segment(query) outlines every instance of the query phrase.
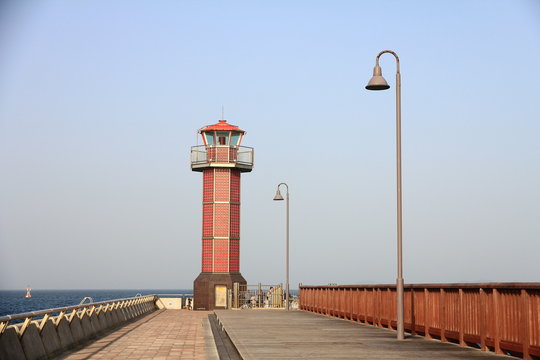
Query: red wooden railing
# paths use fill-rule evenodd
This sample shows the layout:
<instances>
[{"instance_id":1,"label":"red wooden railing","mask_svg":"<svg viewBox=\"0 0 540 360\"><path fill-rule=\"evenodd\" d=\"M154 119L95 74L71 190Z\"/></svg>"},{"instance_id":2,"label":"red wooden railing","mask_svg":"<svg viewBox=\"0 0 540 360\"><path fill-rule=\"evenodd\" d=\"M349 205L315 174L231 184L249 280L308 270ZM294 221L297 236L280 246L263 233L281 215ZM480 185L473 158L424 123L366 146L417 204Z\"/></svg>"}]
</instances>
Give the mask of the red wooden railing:
<instances>
[{"instance_id":1,"label":"red wooden railing","mask_svg":"<svg viewBox=\"0 0 540 360\"><path fill-rule=\"evenodd\" d=\"M425 284L405 285L405 330L413 334L472 347L501 354L509 354L527 359L540 359L540 283L483 283L481 284ZM300 309L386 328L395 329L397 325L396 320L396 285L342 285L338 286L300 286Z\"/></svg>"}]
</instances>

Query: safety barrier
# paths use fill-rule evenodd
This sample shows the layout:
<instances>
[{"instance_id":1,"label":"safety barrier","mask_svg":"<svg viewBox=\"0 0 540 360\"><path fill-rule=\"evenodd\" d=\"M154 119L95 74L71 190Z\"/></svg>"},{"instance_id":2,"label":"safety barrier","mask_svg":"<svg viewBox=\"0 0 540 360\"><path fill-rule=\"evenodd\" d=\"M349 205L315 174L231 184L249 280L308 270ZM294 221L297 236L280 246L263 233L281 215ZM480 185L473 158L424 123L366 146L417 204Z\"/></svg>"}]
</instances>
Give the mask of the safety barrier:
<instances>
[{"instance_id":1,"label":"safety barrier","mask_svg":"<svg viewBox=\"0 0 540 360\"><path fill-rule=\"evenodd\" d=\"M232 308L250 309L253 308L284 308L285 305L284 300L284 293L282 284L272 285L265 285L260 283L256 285L236 285L236 283L232 290Z\"/></svg>"},{"instance_id":2,"label":"safety barrier","mask_svg":"<svg viewBox=\"0 0 540 360\"><path fill-rule=\"evenodd\" d=\"M157 309L156 304L157 296L152 295L106 301L25 313L0 317L0 360L30 360L51 358L90 339L94 338L101 333L120 325L132 319L153 311ZM22 320L22 322L14 324L12 322Z\"/></svg>"},{"instance_id":3,"label":"safety barrier","mask_svg":"<svg viewBox=\"0 0 540 360\"><path fill-rule=\"evenodd\" d=\"M252 167L254 159L254 149L250 147L240 146L205 145L191 146L191 160L192 168L202 164L207 165L211 163L235 164L239 166L245 166Z\"/></svg>"},{"instance_id":4,"label":"safety barrier","mask_svg":"<svg viewBox=\"0 0 540 360\"><path fill-rule=\"evenodd\" d=\"M405 300L404 304L405 330L411 333L446 342L451 342L501 354L508 354L528 359L540 359L540 283L484 283L482 284L423 284L405 285ZM397 325L396 318L396 285L349 285L347 286L300 286L300 309L386 328L395 329Z\"/></svg>"}]
</instances>

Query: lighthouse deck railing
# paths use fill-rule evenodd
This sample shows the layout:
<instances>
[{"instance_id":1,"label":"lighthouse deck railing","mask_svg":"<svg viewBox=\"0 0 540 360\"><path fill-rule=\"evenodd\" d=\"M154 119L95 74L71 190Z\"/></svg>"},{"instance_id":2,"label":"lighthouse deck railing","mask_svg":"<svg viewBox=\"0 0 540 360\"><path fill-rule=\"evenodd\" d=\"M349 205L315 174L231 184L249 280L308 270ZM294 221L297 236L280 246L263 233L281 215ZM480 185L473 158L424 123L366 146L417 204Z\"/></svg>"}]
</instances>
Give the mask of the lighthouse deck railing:
<instances>
[{"instance_id":1,"label":"lighthouse deck railing","mask_svg":"<svg viewBox=\"0 0 540 360\"><path fill-rule=\"evenodd\" d=\"M236 164L248 166L253 166L254 158L254 149L250 147L238 146L208 145L209 146L201 145L191 147L191 165L199 165L207 163L217 163Z\"/></svg>"}]
</instances>

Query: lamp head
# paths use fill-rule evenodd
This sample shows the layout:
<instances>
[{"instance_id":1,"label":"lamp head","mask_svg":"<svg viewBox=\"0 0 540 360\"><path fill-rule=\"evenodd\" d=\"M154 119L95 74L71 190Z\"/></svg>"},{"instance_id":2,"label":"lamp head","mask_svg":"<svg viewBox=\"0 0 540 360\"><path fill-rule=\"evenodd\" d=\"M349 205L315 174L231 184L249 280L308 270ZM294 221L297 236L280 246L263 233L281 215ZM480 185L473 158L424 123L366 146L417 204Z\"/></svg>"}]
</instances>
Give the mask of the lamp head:
<instances>
[{"instance_id":1,"label":"lamp head","mask_svg":"<svg viewBox=\"0 0 540 360\"><path fill-rule=\"evenodd\" d=\"M284 200L280 192L279 187L278 188L276 194L273 200Z\"/></svg>"},{"instance_id":2,"label":"lamp head","mask_svg":"<svg viewBox=\"0 0 540 360\"><path fill-rule=\"evenodd\" d=\"M379 65L377 59L377 62L374 68L373 72L373 76L368 83L365 88L368 90L385 90L390 88L390 87L382 75L382 71Z\"/></svg>"}]
</instances>

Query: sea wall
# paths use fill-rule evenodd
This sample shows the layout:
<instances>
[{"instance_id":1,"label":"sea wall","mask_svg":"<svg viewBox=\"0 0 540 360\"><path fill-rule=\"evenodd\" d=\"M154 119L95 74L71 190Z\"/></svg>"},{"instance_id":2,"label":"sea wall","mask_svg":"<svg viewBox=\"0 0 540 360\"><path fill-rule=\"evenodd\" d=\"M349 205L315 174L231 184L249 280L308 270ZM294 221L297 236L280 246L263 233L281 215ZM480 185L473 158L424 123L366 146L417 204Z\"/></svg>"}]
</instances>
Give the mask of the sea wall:
<instances>
[{"instance_id":1,"label":"sea wall","mask_svg":"<svg viewBox=\"0 0 540 360\"><path fill-rule=\"evenodd\" d=\"M10 316L0 317L0 360L31 360L50 359L69 349L73 348L99 336L107 331L124 324L133 319L157 310L156 302L157 296L148 296L123 299L41 311ZM11 321L25 319L22 323L10 324Z\"/></svg>"}]
</instances>

